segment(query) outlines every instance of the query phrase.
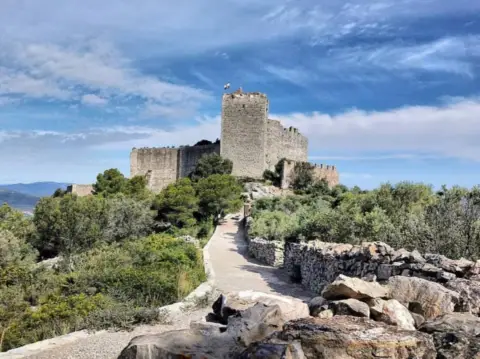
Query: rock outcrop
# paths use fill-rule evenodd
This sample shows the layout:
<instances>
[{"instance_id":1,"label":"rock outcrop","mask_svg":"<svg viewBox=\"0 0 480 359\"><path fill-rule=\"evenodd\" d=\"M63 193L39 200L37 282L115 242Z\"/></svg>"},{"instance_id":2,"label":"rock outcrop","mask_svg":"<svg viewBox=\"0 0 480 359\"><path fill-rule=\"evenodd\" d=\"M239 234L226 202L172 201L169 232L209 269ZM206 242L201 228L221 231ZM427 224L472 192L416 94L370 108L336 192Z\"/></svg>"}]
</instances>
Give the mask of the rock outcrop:
<instances>
[{"instance_id":1,"label":"rock outcrop","mask_svg":"<svg viewBox=\"0 0 480 359\"><path fill-rule=\"evenodd\" d=\"M322 291L322 296L326 299L343 299L347 298L358 299L369 299L387 297L388 295L388 288L385 287L376 282L367 282L357 278L348 277L344 275L340 275Z\"/></svg>"},{"instance_id":2,"label":"rock outcrop","mask_svg":"<svg viewBox=\"0 0 480 359\"><path fill-rule=\"evenodd\" d=\"M405 359L415 358L432 359L436 358L453 359L480 358L480 317L470 313L446 313L459 295L435 282L431 287L422 278L392 277L387 285L341 276L323 291L331 298L314 297L308 305L294 298L249 291L222 294L214 303L208 321L191 323L190 328L153 335L135 337L122 352L118 359L168 359L172 358L225 359L372 359L376 358ZM425 323L420 311L429 319Z\"/></svg>"},{"instance_id":3,"label":"rock outcrop","mask_svg":"<svg viewBox=\"0 0 480 359\"><path fill-rule=\"evenodd\" d=\"M432 319L440 315L453 312L457 303L459 303L459 294L442 286L442 285L419 278L399 276L395 276L390 278L388 282L390 289L390 297L397 300L414 312L421 315L426 319Z\"/></svg>"}]
</instances>

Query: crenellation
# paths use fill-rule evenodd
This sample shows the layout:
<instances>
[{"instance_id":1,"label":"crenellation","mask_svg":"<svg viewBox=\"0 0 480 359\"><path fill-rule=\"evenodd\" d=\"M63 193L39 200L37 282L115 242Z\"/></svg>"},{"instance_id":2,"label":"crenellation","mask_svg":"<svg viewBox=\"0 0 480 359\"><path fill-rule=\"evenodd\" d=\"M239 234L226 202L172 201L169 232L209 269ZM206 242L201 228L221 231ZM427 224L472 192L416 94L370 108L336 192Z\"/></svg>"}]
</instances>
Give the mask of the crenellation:
<instances>
[{"instance_id":1,"label":"crenellation","mask_svg":"<svg viewBox=\"0 0 480 359\"><path fill-rule=\"evenodd\" d=\"M308 148L308 139L295 127L284 128L280 121L269 119L269 101L265 94L257 92L244 92L241 88L234 92L223 95L222 101L221 128L221 141L211 144L195 146L140 148L133 148L130 157L131 176L142 175L148 177L148 187L154 191L159 191L166 186L180 178L187 176L194 169L200 158L206 154L217 153L233 162L233 175L241 177L262 178L263 174L266 169L274 170L277 163L283 158L287 158L282 179L282 185L288 185L290 177L296 162L307 162ZM329 166L320 165L314 167L315 178L325 178L332 186L338 183L338 173L335 166Z\"/></svg>"}]
</instances>

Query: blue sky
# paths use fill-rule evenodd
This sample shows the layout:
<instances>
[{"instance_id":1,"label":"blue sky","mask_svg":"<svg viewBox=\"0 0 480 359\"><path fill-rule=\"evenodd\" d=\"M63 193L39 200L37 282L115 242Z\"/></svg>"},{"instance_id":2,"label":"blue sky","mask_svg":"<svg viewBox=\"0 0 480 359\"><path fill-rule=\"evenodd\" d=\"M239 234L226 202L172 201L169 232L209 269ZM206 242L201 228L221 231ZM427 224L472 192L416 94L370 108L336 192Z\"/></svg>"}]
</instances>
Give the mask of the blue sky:
<instances>
[{"instance_id":1,"label":"blue sky","mask_svg":"<svg viewBox=\"0 0 480 359\"><path fill-rule=\"evenodd\" d=\"M261 0L198 0L194 1L128 0L0 0L0 183L27 182L49 180L91 184L99 172L115 166L128 176L130 148L191 144L202 138L215 140L220 134L219 116L224 83L230 82L233 89L265 92L270 100L270 117L296 127L309 137L309 154L313 162L338 165L344 185L371 188L383 182L407 180L440 184L472 186L480 183L480 2L469 0Z\"/></svg>"}]
</instances>

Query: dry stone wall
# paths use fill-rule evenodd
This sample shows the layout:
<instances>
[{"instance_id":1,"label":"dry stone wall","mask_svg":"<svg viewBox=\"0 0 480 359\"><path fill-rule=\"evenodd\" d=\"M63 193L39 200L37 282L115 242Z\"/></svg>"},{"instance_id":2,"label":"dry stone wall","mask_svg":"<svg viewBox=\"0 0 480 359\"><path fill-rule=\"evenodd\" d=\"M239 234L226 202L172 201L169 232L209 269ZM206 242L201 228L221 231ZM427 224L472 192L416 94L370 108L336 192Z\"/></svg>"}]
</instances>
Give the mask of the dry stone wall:
<instances>
[{"instance_id":1,"label":"dry stone wall","mask_svg":"<svg viewBox=\"0 0 480 359\"><path fill-rule=\"evenodd\" d=\"M298 281L316 293L320 293L326 285L332 282L340 274L352 277L364 278L370 280L386 281L393 276L408 276L417 277L444 284L450 283L455 280L471 278L480 274L480 261L474 262L464 259L452 260L438 254L429 254L421 255L417 250L410 252L403 249L395 250L385 243L379 242L370 242L359 245L341 244L313 241L306 243L289 243L285 244L284 266L292 279Z\"/></svg>"}]
</instances>

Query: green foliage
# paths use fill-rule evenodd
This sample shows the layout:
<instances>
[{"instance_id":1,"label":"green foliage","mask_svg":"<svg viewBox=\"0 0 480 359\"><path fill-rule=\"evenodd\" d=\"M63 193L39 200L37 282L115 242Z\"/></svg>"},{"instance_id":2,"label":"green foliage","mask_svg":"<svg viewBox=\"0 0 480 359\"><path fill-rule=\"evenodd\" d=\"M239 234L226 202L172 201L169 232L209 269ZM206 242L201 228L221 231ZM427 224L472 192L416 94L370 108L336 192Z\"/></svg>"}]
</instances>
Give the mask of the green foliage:
<instances>
[{"instance_id":1,"label":"green foliage","mask_svg":"<svg viewBox=\"0 0 480 359\"><path fill-rule=\"evenodd\" d=\"M150 198L152 194L147 188L147 179L143 176L136 176L129 179L124 177L124 175L117 169L108 169L102 173L98 174L96 183L93 184L94 194L98 196L108 197L123 194L129 197L141 200L146 200Z\"/></svg>"},{"instance_id":2,"label":"green foliage","mask_svg":"<svg viewBox=\"0 0 480 359\"><path fill-rule=\"evenodd\" d=\"M104 170L104 172L97 175L97 181L93 185L94 194L97 195L108 196L114 194L120 193L124 193L126 190L128 179L126 179L122 173L117 169L113 169Z\"/></svg>"},{"instance_id":3,"label":"green foliage","mask_svg":"<svg viewBox=\"0 0 480 359\"><path fill-rule=\"evenodd\" d=\"M3 204L0 208L0 230L7 230L13 233L17 237L25 239L29 238L33 234L35 230L31 219L24 216L23 213L12 208L6 204Z\"/></svg>"},{"instance_id":4,"label":"green foliage","mask_svg":"<svg viewBox=\"0 0 480 359\"><path fill-rule=\"evenodd\" d=\"M34 246L39 250L42 257L50 257L58 255L61 251L62 255L69 256L75 252L91 248L97 242L103 238L103 232L106 226L106 219L105 212L106 203L105 199L93 196L79 197L75 195L69 194L59 198L45 197L40 200L35 209L33 220L37 230L36 236L33 240Z\"/></svg>"},{"instance_id":5,"label":"green foliage","mask_svg":"<svg viewBox=\"0 0 480 359\"><path fill-rule=\"evenodd\" d=\"M243 188L233 176L227 175L215 174L205 178L200 179L195 186L199 200L199 211L203 218L212 216L216 219L228 212L235 212L239 210L243 203L241 197L243 190Z\"/></svg>"},{"instance_id":6,"label":"green foliage","mask_svg":"<svg viewBox=\"0 0 480 359\"><path fill-rule=\"evenodd\" d=\"M105 226L102 230L102 240L108 242L115 242L127 239L136 239L153 233L155 211L150 210L151 202L147 200L139 200L121 195L106 200L105 215Z\"/></svg>"},{"instance_id":7,"label":"green foliage","mask_svg":"<svg viewBox=\"0 0 480 359\"><path fill-rule=\"evenodd\" d=\"M431 186L420 183L401 182L395 185L385 184L372 191L364 191L357 187L350 190L344 186L339 185L331 189L324 183L318 182L307 188L304 195L299 195L282 198L264 199L257 201L252 211L254 222L251 233L270 239L293 240L304 239L311 240L316 239L332 242L357 244L366 241L382 241L390 244L395 248L417 249L423 252L439 253L451 258L464 257L474 259L480 258L480 187L474 187L470 190L461 187L443 188L435 194ZM286 221L279 211L296 222L287 228L282 221Z\"/></svg>"},{"instance_id":8,"label":"green foliage","mask_svg":"<svg viewBox=\"0 0 480 359\"><path fill-rule=\"evenodd\" d=\"M159 217L163 220L168 222L179 228L190 227L196 224L196 220L194 214L199 210L198 203L199 201L196 195L196 192L192 182L189 178L183 178L174 183L169 185L155 197L154 208L158 211Z\"/></svg>"},{"instance_id":9,"label":"green foliage","mask_svg":"<svg viewBox=\"0 0 480 359\"><path fill-rule=\"evenodd\" d=\"M309 187L313 185L314 181L314 166L307 162L297 162L294 167L292 183L292 189L299 191L306 191Z\"/></svg>"},{"instance_id":10,"label":"green foliage","mask_svg":"<svg viewBox=\"0 0 480 359\"><path fill-rule=\"evenodd\" d=\"M194 181L198 181L199 179L206 178L212 175L217 174L223 175L226 174L231 174L233 167L233 162L227 159L223 159L220 155L216 154L208 154L202 156L198 162L195 168L192 172L189 177Z\"/></svg>"},{"instance_id":11,"label":"green foliage","mask_svg":"<svg viewBox=\"0 0 480 359\"><path fill-rule=\"evenodd\" d=\"M253 236L260 236L268 240L284 240L290 238L295 232L296 222L295 218L282 211L275 211L273 212L267 212L254 221L251 230Z\"/></svg>"}]
</instances>

